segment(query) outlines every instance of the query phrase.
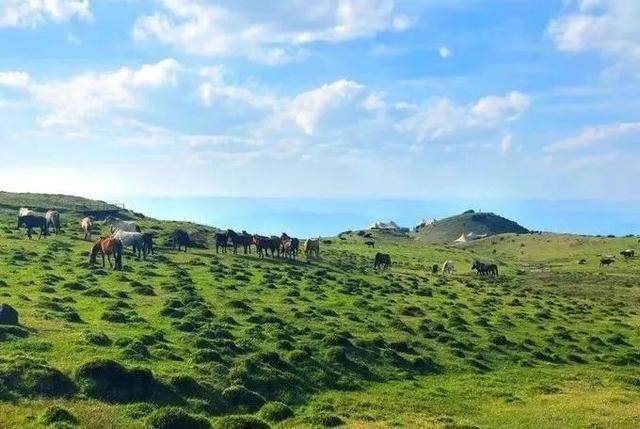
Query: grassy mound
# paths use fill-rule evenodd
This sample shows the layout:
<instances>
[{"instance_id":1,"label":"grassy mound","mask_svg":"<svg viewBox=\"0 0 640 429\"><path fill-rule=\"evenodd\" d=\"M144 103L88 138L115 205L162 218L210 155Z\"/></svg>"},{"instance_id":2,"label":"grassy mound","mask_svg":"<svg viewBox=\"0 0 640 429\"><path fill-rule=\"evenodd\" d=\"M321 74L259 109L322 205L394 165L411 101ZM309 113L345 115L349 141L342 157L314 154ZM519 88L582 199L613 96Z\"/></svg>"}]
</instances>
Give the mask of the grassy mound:
<instances>
[{"instance_id":1,"label":"grassy mound","mask_svg":"<svg viewBox=\"0 0 640 429\"><path fill-rule=\"evenodd\" d=\"M153 412L147 419L146 424L149 429L207 429L211 428L211 425L207 419L189 414L180 408L167 407Z\"/></svg>"},{"instance_id":2,"label":"grassy mound","mask_svg":"<svg viewBox=\"0 0 640 429\"><path fill-rule=\"evenodd\" d=\"M515 222L493 213L486 213L469 211L462 214L446 218L424 227L419 230L416 238L422 242L433 244L441 244L450 243L456 240L463 234L467 234L472 233L476 235L495 235L508 233L525 234L530 231Z\"/></svg>"}]
</instances>

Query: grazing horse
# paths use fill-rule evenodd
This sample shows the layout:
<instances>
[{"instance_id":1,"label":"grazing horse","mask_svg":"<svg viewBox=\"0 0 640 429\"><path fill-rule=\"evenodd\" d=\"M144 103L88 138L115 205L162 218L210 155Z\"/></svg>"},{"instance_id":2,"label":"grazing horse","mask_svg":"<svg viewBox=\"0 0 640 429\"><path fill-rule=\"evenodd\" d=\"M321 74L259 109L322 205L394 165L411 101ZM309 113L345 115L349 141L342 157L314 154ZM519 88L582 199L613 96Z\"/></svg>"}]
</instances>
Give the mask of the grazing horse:
<instances>
[{"instance_id":1,"label":"grazing horse","mask_svg":"<svg viewBox=\"0 0 640 429\"><path fill-rule=\"evenodd\" d=\"M622 256L626 259L635 257L635 250L631 249L627 249L620 252L621 257Z\"/></svg>"},{"instance_id":2,"label":"grazing horse","mask_svg":"<svg viewBox=\"0 0 640 429\"><path fill-rule=\"evenodd\" d=\"M375 246L375 242L373 241L365 241L365 245L369 247L374 248Z\"/></svg>"},{"instance_id":3,"label":"grazing horse","mask_svg":"<svg viewBox=\"0 0 640 429\"><path fill-rule=\"evenodd\" d=\"M222 253L226 253L227 248L229 239L228 233L216 233L215 236L215 241L216 253L219 253L219 249L222 248Z\"/></svg>"},{"instance_id":4,"label":"grazing horse","mask_svg":"<svg viewBox=\"0 0 640 429\"><path fill-rule=\"evenodd\" d=\"M319 258L320 256L320 239L318 238L316 239L307 239L304 244L304 248L303 248L306 258L309 259L313 253L315 258Z\"/></svg>"},{"instance_id":5,"label":"grazing horse","mask_svg":"<svg viewBox=\"0 0 640 429\"><path fill-rule=\"evenodd\" d=\"M280 240L280 251L285 257L289 257L295 260L299 247L299 239L293 237L289 237L286 233L282 233Z\"/></svg>"},{"instance_id":6,"label":"grazing horse","mask_svg":"<svg viewBox=\"0 0 640 429\"><path fill-rule=\"evenodd\" d=\"M115 263L115 269L122 269L123 244L119 239L111 237L106 238L102 238L95 243L92 249L90 257L90 264L95 264L97 256L100 253L102 257L102 266L105 267L105 256L106 254L110 267L114 268L111 261L111 255L114 255Z\"/></svg>"},{"instance_id":7,"label":"grazing horse","mask_svg":"<svg viewBox=\"0 0 640 429\"><path fill-rule=\"evenodd\" d=\"M93 217L89 216L82 219L81 224L82 228L84 232L84 240L91 240L91 236L94 224L93 223Z\"/></svg>"},{"instance_id":8,"label":"grazing horse","mask_svg":"<svg viewBox=\"0 0 640 429\"><path fill-rule=\"evenodd\" d=\"M271 247L271 242L270 238L254 234L252 237L253 243L256 247L256 251L261 259L266 255L268 256L268 252Z\"/></svg>"},{"instance_id":9,"label":"grazing horse","mask_svg":"<svg viewBox=\"0 0 640 429\"><path fill-rule=\"evenodd\" d=\"M483 275L498 276L498 268L496 264L492 263L487 263L475 260L473 263L471 269L476 270L479 275Z\"/></svg>"},{"instance_id":10,"label":"grazing horse","mask_svg":"<svg viewBox=\"0 0 640 429\"><path fill-rule=\"evenodd\" d=\"M380 269L384 270L388 269L391 265L391 258L389 254L386 254L378 252L375 256L374 261L374 268L376 269Z\"/></svg>"},{"instance_id":11,"label":"grazing horse","mask_svg":"<svg viewBox=\"0 0 640 429\"><path fill-rule=\"evenodd\" d=\"M112 237L120 240L124 248L131 246L133 249L133 254L136 255L136 253L139 260L142 256L146 260L147 252L147 246L146 246L143 234L139 232L131 232L117 229L112 236Z\"/></svg>"},{"instance_id":12,"label":"grazing horse","mask_svg":"<svg viewBox=\"0 0 640 429\"><path fill-rule=\"evenodd\" d=\"M451 274L454 272L455 268L453 261L449 260L446 260L443 265L442 268L442 274Z\"/></svg>"},{"instance_id":13,"label":"grazing horse","mask_svg":"<svg viewBox=\"0 0 640 429\"><path fill-rule=\"evenodd\" d=\"M111 232L113 233L118 230L129 232L141 232L140 228L135 222L131 221L126 221L109 216L104 220L104 225L109 225L111 228Z\"/></svg>"},{"instance_id":14,"label":"grazing horse","mask_svg":"<svg viewBox=\"0 0 640 429\"><path fill-rule=\"evenodd\" d=\"M153 237L154 239L154 237L153 233L151 233L147 232L142 234L143 238L144 248L147 254L155 255L154 242Z\"/></svg>"},{"instance_id":15,"label":"grazing horse","mask_svg":"<svg viewBox=\"0 0 640 429\"><path fill-rule=\"evenodd\" d=\"M177 247L178 251L180 251L181 247L184 246L184 252L187 252L187 248L191 246L191 240L188 233L184 230L180 229L177 229L172 232L171 239L172 248L174 249Z\"/></svg>"},{"instance_id":16,"label":"grazing horse","mask_svg":"<svg viewBox=\"0 0 640 429\"><path fill-rule=\"evenodd\" d=\"M602 256L600 260L600 267L606 266L607 267L615 262L615 257L611 256Z\"/></svg>"},{"instance_id":17,"label":"grazing horse","mask_svg":"<svg viewBox=\"0 0 640 429\"><path fill-rule=\"evenodd\" d=\"M53 210L49 210L45 213L45 217L47 222L47 228L51 227L54 233L58 234L60 230L60 215L58 211Z\"/></svg>"},{"instance_id":18,"label":"grazing horse","mask_svg":"<svg viewBox=\"0 0 640 429\"><path fill-rule=\"evenodd\" d=\"M41 238L48 235L47 221L46 221L45 217L37 215L26 215L24 216L19 216L17 222L17 229L24 227L27 229L27 234L29 239L33 238L32 237L32 228L39 228L40 231L39 238Z\"/></svg>"}]
</instances>

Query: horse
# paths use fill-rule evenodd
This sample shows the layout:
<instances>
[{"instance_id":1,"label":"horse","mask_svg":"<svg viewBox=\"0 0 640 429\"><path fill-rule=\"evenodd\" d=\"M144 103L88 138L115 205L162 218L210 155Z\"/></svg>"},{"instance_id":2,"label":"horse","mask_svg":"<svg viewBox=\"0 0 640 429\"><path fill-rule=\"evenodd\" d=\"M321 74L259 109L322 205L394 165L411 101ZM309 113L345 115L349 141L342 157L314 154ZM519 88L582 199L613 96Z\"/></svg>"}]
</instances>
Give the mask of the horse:
<instances>
[{"instance_id":1,"label":"horse","mask_svg":"<svg viewBox=\"0 0 640 429\"><path fill-rule=\"evenodd\" d=\"M240 235L242 241L242 245L244 249L244 253L247 254L251 254L251 246L253 242L253 239L251 235L244 230L243 230L241 234Z\"/></svg>"},{"instance_id":2,"label":"horse","mask_svg":"<svg viewBox=\"0 0 640 429\"><path fill-rule=\"evenodd\" d=\"M256 246L256 251L261 259L266 255L268 256L268 252L271 247L271 242L270 238L254 234L252 237L253 244Z\"/></svg>"},{"instance_id":3,"label":"horse","mask_svg":"<svg viewBox=\"0 0 640 429\"><path fill-rule=\"evenodd\" d=\"M129 232L141 232L140 228L135 222L131 221L126 221L109 216L104 220L104 225L110 225L111 229L111 234L118 230Z\"/></svg>"},{"instance_id":4,"label":"horse","mask_svg":"<svg viewBox=\"0 0 640 429\"><path fill-rule=\"evenodd\" d=\"M132 246L134 256L136 253L139 260L142 256L146 260L147 252L147 247L144 238L143 234L139 232L130 232L117 229L112 236L112 237L117 239L121 241L123 247L127 247Z\"/></svg>"},{"instance_id":5,"label":"horse","mask_svg":"<svg viewBox=\"0 0 640 429\"><path fill-rule=\"evenodd\" d=\"M28 208L23 208L25 207L21 208L20 207L18 215L19 217L31 215L34 216L38 214L34 211Z\"/></svg>"},{"instance_id":6,"label":"horse","mask_svg":"<svg viewBox=\"0 0 640 429\"><path fill-rule=\"evenodd\" d=\"M171 239L172 248L174 249L177 247L178 251L180 251L181 247L184 246L184 251L186 254L188 247L192 246L191 245L191 240L188 233L184 230L180 229L177 229L172 232Z\"/></svg>"},{"instance_id":7,"label":"horse","mask_svg":"<svg viewBox=\"0 0 640 429\"><path fill-rule=\"evenodd\" d=\"M374 248L375 246L375 242L373 241L365 241L365 245L369 247Z\"/></svg>"},{"instance_id":8,"label":"horse","mask_svg":"<svg viewBox=\"0 0 640 429\"><path fill-rule=\"evenodd\" d=\"M142 234L143 238L144 248L147 254L150 254L155 255L154 243L153 239L154 237L153 233L151 233L147 232Z\"/></svg>"},{"instance_id":9,"label":"horse","mask_svg":"<svg viewBox=\"0 0 640 429\"><path fill-rule=\"evenodd\" d=\"M498 268L496 264L482 262L477 260L473 262L471 269L476 270L479 275L485 275L498 276Z\"/></svg>"},{"instance_id":10,"label":"horse","mask_svg":"<svg viewBox=\"0 0 640 429\"><path fill-rule=\"evenodd\" d=\"M454 272L455 268L453 261L449 260L446 260L443 265L442 268L442 274L451 274Z\"/></svg>"},{"instance_id":11,"label":"horse","mask_svg":"<svg viewBox=\"0 0 640 429\"><path fill-rule=\"evenodd\" d=\"M229 239L228 233L216 233L215 236L215 241L216 253L218 253L220 248L222 248L222 252L226 254L226 251Z\"/></svg>"},{"instance_id":12,"label":"horse","mask_svg":"<svg viewBox=\"0 0 640 429\"><path fill-rule=\"evenodd\" d=\"M289 257L293 259L296 258L299 246L299 239L293 237L289 237L286 233L282 233L280 240L280 251L285 257Z\"/></svg>"},{"instance_id":13,"label":"horse","mask_svg":"<svg viewBox=\"0 0 640 429\"><path fill-rule=\"evenodd\" d=\"M587 262L587 260L583 258L581 260L580 258L577 262L578 265L585 265Z\"/></svg>"},{"instance_id":14,"label":"horse","mask_svg":"<svg viewBox=\"0 0 640 429\"><path fill-rule=\"evenodd\" d=\"M89 216L90 217L86 217L81 220L81 225L84 232L84 240L91 240L91 236L93 227L93 217Z\"/></svg>"},{"instance_id":15,"label":"horse","mask_svg":"<svg viewBox=\"0 0 640 429\"><path fill-rule=\"evenodd\" d=\"M622 256L626 259L632 258L635 257L635 250L631 249L627 249L620 252L621 257Z\"/></svg>"},{"instance_id":16,"label":"horse","mask_svg":"<svg viewBox=\"0 0 640 429\"><path fill-rule=\"evenodd\" d=\"M111 255L114 255L115 262L115 270L122 269L123 244L119 239L111 237L99 239L93 246L90 257L90 264L95 264L98 253L102 255L102 266L105 267L105 254L112 269L114 267L111 261Z\"/></svg>"},{"instance_id":17,"label":"horse","mask_svg":"<svg viewBox=\"0 0 640 429\"><path fill-rule=\"evenodd\" d=\"M615 262L615 257L609 256L602 256L600 260L600 267L606 266L607 267Z\"/></svg>"},{"instance_id":18,"label":"horse","mask_svg":"<svg viewBox=\"0 0 640 429\"><path fill-rule=\"evenodd\" d=\"M374 261L374 268L376 269L380 269L384 270L389 268L391 265L391 258L389 254L386 254L378 252L375 256Z\"/></svg>"},{"instance_id":19,"label":"horse","mask_svg":"<svg viewBox=\"0 0 640 429\"><path fill-rule=\"evenodd\" d=\"M238 254L238 246L242 246L244 250L244 254L247 254L247 247L250 246L250 241L247 243L244 230L242 234L239 234L229 228L227 231L228 241L230 241L232 245L234 250L234 254ZM248 234L246 235L251 237Z\"/></svg>"},{"instance_id":20,"label":"horse","mask_svg":"<svg viewBox=\"0 0 640 429\"><path fill-rule=\"evenodd\" d=\"M278 237L273 235L269 237L269 248L271 251L272 258L276 253L278 258L281 257L281 248L280 237Z\"/></svg>"},{"instance_id":21,"label":"horse","mask_svg":"<svg viewBox=\"0 0 640 429\"><path fill-rule=\"evenodd\" d=\"M40 231L39 238L46 237L48 233L47 221L46 221L45 217L37 215L30 215L19 216L17 222L17 229L18 229L24 226L27 230L28 239L32 239L32 228L39 228Z\"/></svg>"},{"instance_id":22,"label":"horse","mask_svg":"<svg viewBox=\"0 0 640 429\"><path fill-rule=\"evenodd\" d=\"M52 210L48 210L45 214L45 218L47 222L47 228L51 227L54 233L58 234L60 230L60 215L58 211Z\"/></svg>"},{"instance_id":23,"label":"horse","mask_svg":"<svg viewBox=\"0 0 640 429\"><path fill-rule=\"evenodd\" d=\"M437 264L433 264L431 268L432 274L437 274L439 271L439 266Z\"/></svg>"},{"instance_id":24,"label":"horse","mask_svg":"<svg viewBox=\"0 0 640 429\"><path fill-rule=\"evenodd\" d=\"M320 239L318 238L316 239L307 239L304 244L304 252L307 259L309 259L312 254L313 254L315 258L319 258L320 256Z\"/></svg>"}]
</instances>

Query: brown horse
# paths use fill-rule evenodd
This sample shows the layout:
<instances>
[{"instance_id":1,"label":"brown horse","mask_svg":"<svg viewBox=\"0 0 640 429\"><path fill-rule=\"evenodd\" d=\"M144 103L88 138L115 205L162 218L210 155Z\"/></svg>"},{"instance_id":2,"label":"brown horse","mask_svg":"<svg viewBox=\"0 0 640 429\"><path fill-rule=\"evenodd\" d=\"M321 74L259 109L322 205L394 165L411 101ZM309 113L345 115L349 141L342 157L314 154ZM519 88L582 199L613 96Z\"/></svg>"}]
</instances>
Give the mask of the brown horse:
<instances>
[{"instance_id":1,"label":"brown horse","mask_svg":"<svg viewBox=\"0 0 640 429\"><path fill-rule=\"evenodd\" d=\"M92 249L89 263L95 265L98 254L101 254L102 258L102 266L105 267L105 254L112 269L114 266L111 261L111 255L114 255L115 262L115 269L122 269L122 264L123 244L118 238L108 237L110 238L102 238L95 243Z\"/></svg>"},{"instance_id":2,"label":"brown horse","mask_svg":"<svg viewBox=\"0 0 640 429\"><path fill-rule=\"evenodd\" d=\"M268 257L268 252L271 247L272 242L270 238L262 236L255 234L257 235L253 235L253 243L256 247L256 251L261 258L265 256L265 253ZM273 257L273 252L272 255Z\"/></svg>"}]
</instances>

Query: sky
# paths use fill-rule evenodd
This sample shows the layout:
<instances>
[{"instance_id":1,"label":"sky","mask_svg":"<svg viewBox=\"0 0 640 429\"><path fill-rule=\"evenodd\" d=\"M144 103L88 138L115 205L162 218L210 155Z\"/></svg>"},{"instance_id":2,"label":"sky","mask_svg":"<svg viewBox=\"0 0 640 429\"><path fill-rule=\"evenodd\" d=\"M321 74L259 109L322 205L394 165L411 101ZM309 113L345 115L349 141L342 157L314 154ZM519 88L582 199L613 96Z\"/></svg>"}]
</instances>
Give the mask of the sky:
<instances>
[{"instance_id":1,"label":"sky","mask_svg":"<svg viewBox=\"0 0 640 429\"><path fill-rule=\"evenodd\" d=\"M640 25L639 0L280 0L1 0L0 11L0 189L12 191L53 192L84 195L300 197L327 198L515 198L617 200L640 199Z\"/></svg>"}]
</instances>

